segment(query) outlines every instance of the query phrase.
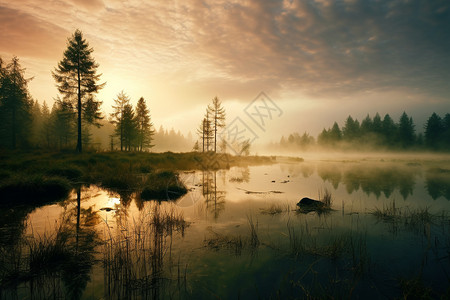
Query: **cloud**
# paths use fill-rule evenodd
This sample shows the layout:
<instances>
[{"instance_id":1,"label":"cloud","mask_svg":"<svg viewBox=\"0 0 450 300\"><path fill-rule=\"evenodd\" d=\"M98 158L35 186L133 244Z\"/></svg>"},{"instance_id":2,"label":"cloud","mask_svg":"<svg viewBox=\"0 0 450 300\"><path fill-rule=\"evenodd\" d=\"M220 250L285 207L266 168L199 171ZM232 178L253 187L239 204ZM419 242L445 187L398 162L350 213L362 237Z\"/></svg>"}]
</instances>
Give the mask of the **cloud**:
<instances>
[{"instance_id":1,"label":"cloud","mask_svg":"<svg viewBox=\"0 0 450 300\"><path fill-rule=\"evenodd\" d=\"M13 54L19 56L23 56L47 59L53 58L59 54L61 47L65 44L65 39L61 39L62 36L66 36L67 32L58 26L41 19L35 17L27 13L17 10L0 6L0 17L2 30L0 30L0 52Z\"/></svg>"},{"instance_id":2,"label":"cloud","mask_svg":"<svg viewBox=\"0 0 450 300\"><path fill-rule=\"evenodd\" d=\"M109 0L89 1L85 0L51 1L45 5L33 0L21 0L0 8L0 53L9 53L51 60L48 70L52 69L61 58L67 40L76 28L81 29L94 50L93 56L100 64L100 71L109 82L134 83L139 93L156 94L162 99L183 99L183 105L207 103L214 95L248 102L262 90L277 98L287 95L299 98L303 95L317 99L340 99L371 94L387 95L414 94L424 99L433 98L447 99L450 94L450 22L450 4L445 0L376 1L354 0L338 1L320 0L213 1L203 0L169 1ZM131 90L128 86L113 86L108 84L103 92L113 95L122 89ZM49 75L49 85L55 85Z\"/></svg>"},{"instance_id":3,"label":"cloud","mask_svg":"<svg viewBox=\"0 0 450 300\"><path fill-rule=\"evenodd\" d=\"M391 1L387 3L372 1L335 1L326 3L311 1L295 1L250 1L233 3L225 2L213 6L191 5L188 10L191 17L191 49L209 60L219 72L223 72L232 77L265 82L269 79L275 85L299 89L311 95L342 95L358 91L403 87L423 90L432 94L449 95L450 89L447 83L450 78L450 41L449 4L443 1Z\"/></svg>"},{"instance_id":4,"label":"cloud","mask_svg":"<svg viewBox=\"0 0 450 300\"><path fill-rule=\"evenodd\" d=\"M81 7L92 12L93 11L97 11L104 8L105 6L104 2L101 0L69 0L76 5L76 6Z\"/></svg>"}]
</instances>

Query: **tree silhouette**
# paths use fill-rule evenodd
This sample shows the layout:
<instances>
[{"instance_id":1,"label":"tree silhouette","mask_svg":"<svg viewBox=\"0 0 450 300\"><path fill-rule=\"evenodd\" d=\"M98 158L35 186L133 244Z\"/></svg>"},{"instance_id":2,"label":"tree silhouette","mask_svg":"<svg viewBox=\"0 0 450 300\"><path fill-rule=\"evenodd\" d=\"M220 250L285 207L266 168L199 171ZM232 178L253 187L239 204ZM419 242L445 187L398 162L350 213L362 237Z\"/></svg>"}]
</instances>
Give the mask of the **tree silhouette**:
<instances>
[{"instance_id":1,"label":"tree silhouette","mask_svg":"<svg viewBox=\"0 0 450 300\"><path fill-rule=\"evenodd\" d=\"M212 99L212 104L207 106L207 110L209 113L210 118L211 116L211 122L212 130L211 135L213 135L214 147L214 152L217 152L217 133L220 128L224 128L225 126L225 121L226 115L225 110L222 106L221 102L217 96Z\"/></svg>"},{"instance_id":2,"label":"tree silhouette","mask_svg":"<svg viewBox=\"0 0 450 300\"><path fill-rule=\"evenodd\" d=\"M405 148L409 147L413 145L415 141L415 132L413 120L405 113L404 111L400 118L399 122L398 131L398 141L400 142L400 146L404 148Z\"/></svg>"},{"instance_id":3,"label":"tree silhouette","mask_svg":"<svg viewBox=\"0 0 450 300\"><path fill-rule=\"evenodd\" d=\"M91 120L97 116L97 112L101 103L94 100L93 93L97 93L100 89L104 87L105 83L97 84L101 75L96 73L99 66L91 56L93 50L83 37L82 33L78 28L69 40L68 38L67 48L64 53L63 58L58 64L57 68L52 73L57 85L59 92L64 95L64 100L73 101L77 100L75 108L77 113L77 130L78 136L76 150L81 153L82 151L82 110L88 115L86 121Z\"/></svg>"},{"instance_id":4,"label":"tree silhouette","mask_svg":"<svg viewBox=\"0 0 450 300\"><path fill-rule=\"evenodd\" d=\"M25 79L25 69L21 67L18 57L13 57L10 63L5 67L2 60L0 58L0 114L2 121L1 125L2 129L2 136L10 138L10 148L16 149L18 140L23 144L28 144L29 128L31 124L31 113L33 102L30 98L27 86L27 83L32 79Z\"/></svg>"},{"instance_id":5,"label":"tree silhouette","mask_svg":"<svg viewBox=\"0 0 450 300\"><path fill-rule=\"evenodd\" d=\"M197 128L197 132L202 141L202 152L209 151L210 151L210 145L211 141L214 137L214 132L212 128L210 117L208 109L205 116L205 117L202 121L198 129Z\"/></svg>"},{"instance_id":6,"label":"tree silhouette","mask_svg":"<svg viewBox=\"0 0 450 300\"><path fill-rule=\"evenodd\" d=\"M75 130L74 126L76 118L74 110L71 102L63 100L58 97L55 101L51 114L52 130L52 135L55 139L54 144L57 144L60 149L66 148L70 145L75 135Z\"/></svg>"},{"instance_id":7,"label":"tree silhouette","mask_svg":"<svg viewBox=\"0 0 450 300\"><path fill-rule=\"evenodd\" d=\"M115 125L115 132L117 137L118 135L120 142L120 148L122 152L125 146L126 150L131 145L131 141L133 137L134 131L136 129L134 117L134 113L132 107L130 103L130 98L126 95L124 91L121 91L114 100L116 104L112 106L114 111L111 115L111 123Z\"/></svg>"},{"instance_id":8,"label":"tree silhouette","mask_svg":"<svg viewBox=\"0 0 450 300\"><path fill-rule=\"evenodd\" d=\"M435 113L433 113L429 118L426 123L425 128L425 137L426 145L431 148L436 149L440 147L442 141L443 135L445 128L442 120L440 116Z\"/></svg>"},{"instance_id":9,"label":"tree silhouette","mask_svg":"<svg viewBox=\"0 0 450 300\"><path fill-rule=\"evenodd\" d=\"M355 120L350 116L349 115L342 130L343 136L344 139L350 141L355 139L359 137L360 133L360 125L358 120L356 118Z\"/></svg>"},{"instance_id":10,"label":"tree silhouette","mask_svg":"<svg viewBox=\"0 0 450 300\"><path fill-rule=\"evenodd\" d=\"M153 124L151 120L150 112L143 97L138 100L136 107L136 112L137 134L137 144L140 152L145 148L150 148L154 146L151 143L153 139L153 136L155 132L153 128Z\"/></svg>"}]
</instances>

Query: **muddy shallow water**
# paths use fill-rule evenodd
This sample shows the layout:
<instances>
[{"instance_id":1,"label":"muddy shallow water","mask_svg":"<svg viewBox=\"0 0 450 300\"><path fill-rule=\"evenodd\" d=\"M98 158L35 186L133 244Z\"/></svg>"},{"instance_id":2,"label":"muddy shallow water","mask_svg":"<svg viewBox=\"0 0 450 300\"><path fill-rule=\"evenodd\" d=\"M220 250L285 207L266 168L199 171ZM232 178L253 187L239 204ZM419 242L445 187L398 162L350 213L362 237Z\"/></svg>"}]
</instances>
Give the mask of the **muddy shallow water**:
<instances>
[{"instance_id":1,"label":"muddy shallow water","mask_svg":"<svg viewBox=\"0 0 450 300\"><path fill-rule=\"evenodd\" d=\"M115 193L93 186L74 191L67 201L27 211L16 210L2 213L5 217L1 223L1 298L38 298L69 297L87 299L112 298L122 299L189 298L202 299L335 297L340 298L386 298L401 297L411 294L435 297L447 294L450 277L450 168L447 162L395 161L369 160L322 161L318 160L204 172L200 171L180 172L180 178L190 189L188 194L174 202L141 201L132 192ZM297 210L296 204L302 197L321 198L326 189L332 194L331 210L305 213Z\"/></svg>"}]
</instances>

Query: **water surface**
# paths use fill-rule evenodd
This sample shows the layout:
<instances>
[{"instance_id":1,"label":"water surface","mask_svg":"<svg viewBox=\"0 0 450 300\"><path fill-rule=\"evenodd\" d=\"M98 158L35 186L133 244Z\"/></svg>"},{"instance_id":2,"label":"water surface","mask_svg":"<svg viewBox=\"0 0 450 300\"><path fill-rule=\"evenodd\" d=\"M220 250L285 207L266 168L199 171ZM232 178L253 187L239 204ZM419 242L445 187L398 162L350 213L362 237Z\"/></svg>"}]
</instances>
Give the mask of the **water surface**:
<instances>
[{"instance_id":1,"label":"water surface","mask_svg":"<svg viewBox=\"0 0 450 300\"><path fill-rule=\"evenodd\" d=\"M414 160L388 161L372 160L314 161L294 163L280 163L267 166L235 167L229 170L180 172L180 178L190 189L189 193L175 202L142 201L132 192L111 192L95 186L78 188L66 201L32 210L17 208L3 213L1 226L2 282L1 295L5 298L32 298L68 297L87 299L112 298L196 298L200 299L223 298L327 297L384 298L402 297L413 291L422 295L439 296L448 292L450 268L449 251L450 169L448 161L437 160L425 161ZM305 213L298 211L296 204L303 197L319 199L326 189L332 194L332 211Z\"/></svg>"}]
</instances>

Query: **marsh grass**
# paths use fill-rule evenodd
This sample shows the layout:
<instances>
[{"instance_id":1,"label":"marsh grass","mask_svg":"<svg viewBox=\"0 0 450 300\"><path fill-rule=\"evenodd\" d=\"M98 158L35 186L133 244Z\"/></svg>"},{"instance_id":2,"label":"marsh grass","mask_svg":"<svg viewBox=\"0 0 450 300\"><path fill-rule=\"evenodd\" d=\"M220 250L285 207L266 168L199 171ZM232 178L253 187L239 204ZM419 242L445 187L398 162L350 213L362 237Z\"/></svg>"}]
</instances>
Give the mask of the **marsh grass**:
<instances>
[{"instance_id":1,"label":"marsh grass","mask_svg":"<svg viewBox=\"0 0 450 300\"><path fill-rule=\"evenodd\" d=\"M346 262L350 267L352 273L359 276L364 274L369 270L370 262L366 241L366 236L362 234L355 234L351 232L338 235L332 235L328 239L320 238L312 233L307 223L303 226L296 227L288 220L287 227L289 242L289 249L288 253L297 259L302 259L306 257L319 257L329 259L333 261L341 260Z\"/></svg>"},{"instance_id":2,"label":"marsh grass","mask_svg":"<svg viewBox=\"0 0 450 300\"><path fill-rule=\"evenodd\" d=\"M331 192L326 188L323 191L322 195L319 189L319 199L323 204L323 208L326 209L331 209L332 201L333 201Z\"/></svg>"},{"instance_id":3,"label":"marsh grass","mask_svg":"<svg viewBox=\"0 0 450 300\"><path fill-rule=\"evenodd\" d=\"M249 229L249 235L244 237L240 235L237 236L233 235L228 235L220 234L211 230L210 231L212 236L210 236L204 239L204 246L212 250L217 251L224 249L229 250L237 256L241 255L244 250L250 251L253 255L260 245L261 244L258 235L258 221L254 222L252 216L247 216L247 220Z\"/></svg>"},{"instance_id":4,"label":"marsh grass","mask_svg":"<svg viewBox=\"0 0 450 300\"><path fill-rule=\"evenodd\" d=\"M142 212L137 220L133 219L132 224L118 224L117 233L112 232L110 226L106 227L103 254L103 263L106 279L106 296L114 298L140 299L144 298L159 299L161 294L173 293L170 287L182 288L180 286L186 283L187 270L182 270L181 262L175 263L170 258L172 254L172 236L176 233L183 235L185 230L189 225L184 219L182 213L176 211L175 207L163 208L157 203L153 203L149 208Z\"/></svg>"},{"instance_id":5,"label":"marsh grass","mask_svg":"<svg viewBox=\"0 0 450 300\"><path fill-rule=\"evenodd\" d=\"M290 213L291 209L292 210L289 204L290 203L284 203L286 204L282 205L278 203L272 203L269 207L265 208L260 208L260 212L261 214L270 215L276 215L284 212L285 213Z\"/></svg>"},{"instance_id":6,"label":"marsh grass","mask_svg":"<svg viewBox=\"0 0 450 300\"><path fill-rule=\"evenodd\" d=\"M385 222L394 226L393 228L397 230L400 225L404 226L406 229L410 229L417 232L422 232L425 225L426 226L436 224L443 221L448 220L448 216L444 216L444 212L441 216L430 213L428 207L412 209L408 207L401 207L403 208L396 207L395 198L391 204L385 206L384 205L382 209L376 208L370 213L372 215L378 220Z\"/></svg>"},{"instance_id":7,"label":"marsh grass","mask_svg":"<svg viewBox=\"0 0 450 300\"><path fill-rule=\"evenodd\" d=\"M0 262L2 266L0 273L0 298L3 294L7 299L19 290L22 298L34 298L38 299L63 298L79 299L90 277L90 273L95 260L94 258L95 248L98 244L95 232L89 229L83 224L75 230L69 223L69 216L64 215L61 220L65 221L55 223L54 231L47 232L42 235L33 232L29 235L22 236L12 247L9 252L5 247L0 247ZM1 290L6 289L4 294Z\"/></svg>"},{"instance_id":8,"label":"marsh grass","mask_svg":"<svg viewBox=\"0 0 450 300\"><path fill-rule=\"evenodd\" d=\"M222 235L211 230L212 235L204 239L204 246L211 250L220 251L218 250L225 249L229 250L237 256L241 255L243 250L247 245L246 241L240 235L238 236L226 235Z\"/></svg>"}]
</instances>

